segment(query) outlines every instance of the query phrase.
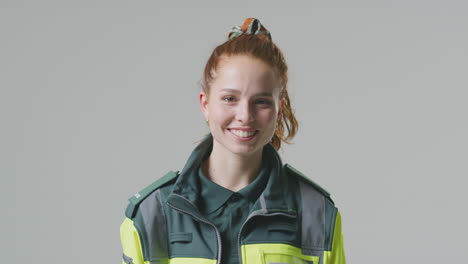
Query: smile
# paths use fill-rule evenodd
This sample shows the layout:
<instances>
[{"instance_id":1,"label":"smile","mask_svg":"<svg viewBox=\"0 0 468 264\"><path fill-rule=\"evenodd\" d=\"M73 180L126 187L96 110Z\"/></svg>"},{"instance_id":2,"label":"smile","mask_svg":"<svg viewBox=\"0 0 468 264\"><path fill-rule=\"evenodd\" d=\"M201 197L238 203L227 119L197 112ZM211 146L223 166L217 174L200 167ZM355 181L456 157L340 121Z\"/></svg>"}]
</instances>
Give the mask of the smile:
<instances>
[{"instance_id":1,"label":"smile","mask_svg":"<svg viewBox=\"0 0 468 264\"><path fill-rule=\"evenodd\" d=\"M251 138L258 132L256 131L247 131L231 129L228 129L230 132L238 137L248 139L246 138Z\"/></svg>"}]
</instances>

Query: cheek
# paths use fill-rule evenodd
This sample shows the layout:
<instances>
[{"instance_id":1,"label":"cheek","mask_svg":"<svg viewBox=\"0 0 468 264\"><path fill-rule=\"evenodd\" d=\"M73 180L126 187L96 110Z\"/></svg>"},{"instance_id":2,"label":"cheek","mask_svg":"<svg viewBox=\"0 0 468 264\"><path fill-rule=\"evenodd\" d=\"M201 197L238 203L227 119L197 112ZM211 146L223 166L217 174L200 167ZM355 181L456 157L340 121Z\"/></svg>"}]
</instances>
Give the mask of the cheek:
<instances>
[{"instance_id":1,"label":"cheek","mask_svg":"<svg viewBox=\"0 0 468 264\"><path fill-rule=\"evenodd\" d=\"M274 125L276 121L276 117L275 110L273 109L263 109L258 112L258 120L260 120L265 124L272 124Z\"/></svg>"},{"instance_id":2,"label":"cheek","mask_svg":"<svg viewBox=\"0 0 468 264\"><path fill-rule=\"evenodd\" d=\"M230 123L234 116L233 110L220 104L216 104L218 105L212 105L212 109L211 118L213 120L220 125L226 125Z\"/></svg>"}]
</instances>

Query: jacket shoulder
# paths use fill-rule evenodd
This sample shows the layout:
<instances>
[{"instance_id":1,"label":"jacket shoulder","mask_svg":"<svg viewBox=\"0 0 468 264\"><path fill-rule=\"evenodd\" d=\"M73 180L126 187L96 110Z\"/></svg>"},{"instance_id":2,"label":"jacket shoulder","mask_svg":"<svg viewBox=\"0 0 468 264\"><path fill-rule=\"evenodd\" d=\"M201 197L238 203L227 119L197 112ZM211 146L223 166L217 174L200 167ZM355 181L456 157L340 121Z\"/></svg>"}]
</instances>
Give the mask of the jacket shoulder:
<instances>
[{"instance_id":1,"label":"jacket shoulder","mask_svg":"<svg viewBox=\"0 0 468 264\"><path fill-rule=\"evenodd\" d=\"M135 214L139 204L153 192L158 189L174 181L179 175L179 171L173 171L171 170L163 176L158 179L135 194L128 199L129 203L126 209L125 214L129 219L133 218Z\"/></svg>"},{"instance_id":2,"label":"jacket shoulder","mask_svg":"<svg viewBox=\"0 0 468 264\"><path fill-rule=\"evenodd\" d=\"M284 167L287 172L287 173L291 174L295 176L300 180L302 180L311 186L323 195L334 204L334 202L331 198L331 196L329 192L317 183L311 180L311 179L288 163L284 163Z\"/></svg>"}]
</instances>

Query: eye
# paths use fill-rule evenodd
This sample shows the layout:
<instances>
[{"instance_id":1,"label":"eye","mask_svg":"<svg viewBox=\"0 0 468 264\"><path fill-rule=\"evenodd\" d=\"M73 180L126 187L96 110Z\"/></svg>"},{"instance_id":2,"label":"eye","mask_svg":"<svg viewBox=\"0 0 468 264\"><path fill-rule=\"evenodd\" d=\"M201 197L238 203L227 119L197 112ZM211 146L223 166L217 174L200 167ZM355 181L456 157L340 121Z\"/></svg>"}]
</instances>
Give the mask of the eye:
<instances>
[{"instance_id":1,"label":"eye","mask_svg":"<svg viewBox=\"0 0 468 264\"><path fill-rule=\"evenodd\" d=\"M270 105L271 103L271 101L270 100L262 99L258 99L260 100L256 100L255 103L259 104L263 104Z\"/></svg>"},{"instance_id":2,"label":"eye","mask_svg":"<svg viewBox=\"0 0 468 264\"><path fill-rule=\"evenodd\" d=\"M224 101L229 102L233 102L235 98L231 96L225 96L221 99Z\"/></svg>"}]
</instances>

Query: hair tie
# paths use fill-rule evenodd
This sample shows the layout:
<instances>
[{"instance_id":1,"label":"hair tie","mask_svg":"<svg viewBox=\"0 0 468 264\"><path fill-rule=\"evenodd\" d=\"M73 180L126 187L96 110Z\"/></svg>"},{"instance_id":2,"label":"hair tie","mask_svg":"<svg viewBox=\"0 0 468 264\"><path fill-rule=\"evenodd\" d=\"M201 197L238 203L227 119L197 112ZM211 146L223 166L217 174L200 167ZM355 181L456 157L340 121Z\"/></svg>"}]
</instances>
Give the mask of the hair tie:
<instances>
[{"instance_id":1,"label":"hair tie","mask_svg":"<svg viewBox=\"0 0 468 264\"><path fill-rule=\"evenodd\" d=\"M242 26L242 27L237 25L232 27L228 34L228 37L230 40L234 38L243 34L247 34L254 35L262 34L267 35L267 37L271 40L272 40L270 32L262 25L258 19L254 18L246 18L244 22Z\"/></svg>"}]
</instances>

